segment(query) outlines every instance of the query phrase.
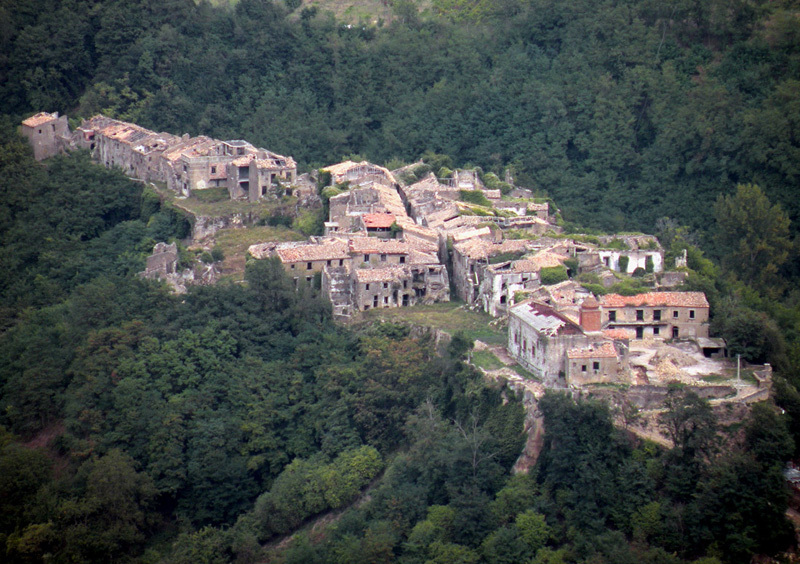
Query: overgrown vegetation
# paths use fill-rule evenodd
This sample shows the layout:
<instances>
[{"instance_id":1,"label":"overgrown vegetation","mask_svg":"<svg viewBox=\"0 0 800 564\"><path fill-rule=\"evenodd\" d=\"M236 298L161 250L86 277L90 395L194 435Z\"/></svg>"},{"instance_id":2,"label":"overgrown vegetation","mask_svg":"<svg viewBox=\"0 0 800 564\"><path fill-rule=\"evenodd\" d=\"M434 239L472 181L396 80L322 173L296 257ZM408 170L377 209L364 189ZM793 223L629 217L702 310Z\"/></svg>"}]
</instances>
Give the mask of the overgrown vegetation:
<instances>
[{"instance_id":1,"label":"overgrown vegetation","mask_svg":"<svg viewBox=\"0 0 800 564\"><path fill-rule=\"evenodd\" d=\"M800 447L800 356L797 235L799 210L797 160L800 83L800 19L792 2L492 2L434 1L435 16L421 16L413 2L392 2L397 18L382 27L342 26L311 6L244 0L224 9L186 2L12 0L3 5L0 140L0 250L2 302L0 364L0 544L9 562L227 562L479 561L492 562L742 562L789 545L781 464ZM243 283L196 289L180 300L136 276L155 241L186 237L190 226L172 205L191 206L195 214L242 210L213 191L182 202L167 201L78 154L37 165L12 130L24 116L43 110L87 117L99 111L161 131L243 139L295 157L307 171L358 153L376 162L425 160L408 178L479 165L486 185L504 190L503 173L560 204L566 229L649 230L655 225L670 262L687 251L689 276L684 289L705 291L713 308L712 330L726 338L732 353L776 367L776 396L785 416L757 405L743 433L724 438L724 453L707 403L676 390L661 422L676 442L670 451L634 441L612 427L607 407L548 394L542 401L546 433L541 460L529 476L508 477L522 444L522 406L509 390L489 388L463 360L472 337L502 344L505 334L451 303L407 312L412 323L464 330L442 355L392 322L354 332L331 326L328 307L305 285L297 293L274 262L252 262ZM265 556L261 544L330 508L344 508L383 465L367 504L347 510L322 540L305 535ZM296 226L305 233L320 233L322 214L298 216ZM641 280L623 280L609 290L632 294L646 289ZM220 241L223 257L246 241ZM261 217L287 217L266 204Z\"/></svg>"}]
</instances>

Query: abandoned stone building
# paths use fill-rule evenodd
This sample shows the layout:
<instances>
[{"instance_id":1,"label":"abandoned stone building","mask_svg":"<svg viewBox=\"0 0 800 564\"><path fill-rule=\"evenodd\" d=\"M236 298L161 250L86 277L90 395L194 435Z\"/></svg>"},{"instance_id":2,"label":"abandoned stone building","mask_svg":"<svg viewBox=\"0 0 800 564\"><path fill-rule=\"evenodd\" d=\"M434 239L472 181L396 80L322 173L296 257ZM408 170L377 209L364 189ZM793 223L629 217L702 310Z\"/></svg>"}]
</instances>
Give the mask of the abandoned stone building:
<instances>
[{"instance_id":1,"label":"abandoned stone building","mask_svg":"<svg viewBox=\"0 0 800 564\"><path fill-rule=\"evenodd\" d=\"M633 342L639 347L668 339L689 340L697 353L706 357L723 356L725 344L719 339L708 339L708 302L702 292L655 292L635 296L605 295L599 302L592 296L585 298L579 306L578 322L566 315L559 307L532 300L509 307L508 351L518 362L551 385L561 384L573 386L607 382L629 382L632 377L629 354Z\"/></svg>"},{"instance_id":2,"label":"abandoned stone building","mask_svg":"<svg viewBox=\"0 0 800 564\"><path fill-rule=\"evenodd\" d=\"M68 149L71 139L67 116L61 116L57 113L41 112L22 121L21 134L27 138L33 149L34 157L37 161L52 157L63 152Z\"/></svg>"},{"instance_id":3,"label":"abandoned stone building","mask_svg":"<svg viewBox=\"0 0 800 564\"><path fill-rule=\"evenodd\" d=\"M525 240L507 240L496 242L482 238L473 237L463 241L453 243L451 260L453 280L458 297L471 306L478 301L481 284L485 274L485 269L494 262L500 262L503 258L508 257L506 261L516 258L522 258L523 253L530 252L538 247L535 243Z\"/></svg>"},{"instance_id":4,"label":"abandoned stone building","mask_svg":"<svg viewBox=\"0 0 800 564\"><path fill-rule=\"evenodd\" d=\"M423 224L431 214L447 209L452 211L454 216L458 213L454 202L460 199L460 191L456 188L439 182L433 173L429 173L427 176L417 182L407 186L400 186L398 190L403 202L408 208L410 216L419 224Z\"/></svg>"},{"instance_id":5,"label":"abandoned stone building","mask_svg":"<svg viewBox=\"0 0 800 564\"><path fill-rule=\"evenodd\" d=\"M335 317L346 318L356 311L363 311L376 307L401 307L449 300L449 278L445 266L439 262L435 244L415 239L407 240L383 239L365 236L338 237L332 236L313 239L305 243L264 244L251 246L249 252L254 258L279 257L287 273L298 285L302 279L308 283L314 282L315 275L319 274L323 293L330 298Z\"/></svg>"},{"instance_id":6,"label":"abandoned stone building","mask_svg":"<svg viewBox=\"0 0 800 564\"><path fill-rule=\"evenodd\" d=\"M581 306L587 298L591 297L591 293L575 280L570 279L556 284L539 286L529 293L528 298L551 306L555 308L561 313L576 322L579 322L581 310Z\"/></svg>"},{"instance_id":7,"label":"abandoned stone building","mask_svg":"<svg viewBox=\"0 0 800 564\"><path fill-rule=\"evenodd\" d=\"M664 269L664 252L655 237L648 235L629 235L627 236L605 236L599 238L599 245L587 245L592 247L590 251L582 254L579 258L581 270L585 272L593 272L604 268L630 275L638 269L648 272L661 273ZM625 248L608 248L611 246L617 246Z\"/></svg>"},{"instance_id":8,"label":"abandoned stone building","mask_svg":"<svg viewBox=\"0 0 800 564\"><path fill-rule=\"evenodd\" d=\"M176 273L179 256L177 245L176 243L168 244L164 242L160 242L155 245L152 254L146 258L146 269L144 272L144 277L152 279L163 277Z\"/></svg>"},{"instance_id":9,"label":"abandoned stone building","mask_svg":"<svg viewBox=\"0 0 800 564\"><path fill-rule=\"evenodd\" d=\"M551 387L557 387L566 370L567 352L573 349L581 349L589 347L593 341L580 326L548 305L532 301L526 301L511 307L509 311L508 338L508 352L519 363Z\"/></svg>"},{"instance_id":10,"label":"abandoned stone building","mask_svg":"<svg viewBox=\"0 0 800 564\"><path fill-rule=\"evenodd\" d=\"M399 195L394 188L368 181L364 186L350 189L329 199L329 217L325 225L326 234L339 233L349 233L366 230L362 217L366 215L375 218L377 214L389 214L393 216L393 223L398 223L399 226L413 222L408 217Z\"/></svg>"},{"instance_id":11,"label":"abandoned stone building","mask_svg":"<svg viewBox=\"0 0 800 564\"><path fill-rule=\"evenodd\" d=\"M358 163L351 161L344 161L344 162L322 168L321 172L330 174L331 179L330 185L338 185L347 183L351 186L362 186L368 184L376 183L389 187L396 187L397 183L392 173L386 168L364 161Z\"/></svg>"},{"instance_id":12,"label":"abandoned stone building","mask_svg":"<svg viewBox=\"0 0 800 564\"><path fill-rule=\"evenodd\" d=\"M627 378L628 371L624 363L625 353L617 349L614 341L603 341L593 343L587 347L570 349L566 352L565 375L566 386L581 386L589 384L606 383L615 383Z\"/></svg>"},{"instance_id":13,"label":"abandoned stone building","mask_svg":"<svg viewBox=\"0 0 800 564\"><path fill-rule=\"evenodd\" d=\"M163 156L165 151L181 145L185 140L180 137L166 133L156 133L137 125L98 115L83 122L74 135L76 147L90 149L94 160L109 168L113 167L120 168L129 176L152 182L167 182L168 170Z\"/></svg>"},{"instance_id":14,"label":"abandoned stone building","mask_svg":"<svg viewBox=\"0 0 800 564\"><path fill-rule=\"evenodd\" d=\"M623 296L616 294L610 294L602 297L603 329L621 329L626 331L632 339L656 338L660 339L705 338L709 337L709 304L703 292L651 292L632 296Z\"/></svg>"},{"instance_id":15,"label":"abandoned stone building","mask_svg":"<svg viewBox=\"0 0 800 564\"><path fill-rule=\"evenodd\" d=\"M65 115L58 119L57 114L38 114L22 122L22 131L31 141L37 158L45 158L64 150L78 148L90 150L95 160L107 167L121 168L127 175L146 181L166 183L169 188L185 196L191 195L191 191L215 187L226 187L232 199L243 199L254 201L264 197L283 196L292 187L276 186L280 180L290 184L296 180L296 164L293 159L257 148L245 141L220 141L203 136L193 137L154 132L134 124L99 115L83 121L80 127L71 135Z\"/></svg>"},{"instance_id":16,"label":"abandoned stone building","mask_svg":"<svg viewBox=\"0 0 800 564\"><path fill-rule=\"evenodd\" d=\"M542 268L556 267L564 263L564 257L545 251L541 251L529 258L500 262L500 263L476 266L478 274L479 286L477 297L482 303L482 309L494 317L498 317L507 313L509 307L516 303L516 294L529 292L541 286L540 273Z\"/></svg>"}]
</instances>

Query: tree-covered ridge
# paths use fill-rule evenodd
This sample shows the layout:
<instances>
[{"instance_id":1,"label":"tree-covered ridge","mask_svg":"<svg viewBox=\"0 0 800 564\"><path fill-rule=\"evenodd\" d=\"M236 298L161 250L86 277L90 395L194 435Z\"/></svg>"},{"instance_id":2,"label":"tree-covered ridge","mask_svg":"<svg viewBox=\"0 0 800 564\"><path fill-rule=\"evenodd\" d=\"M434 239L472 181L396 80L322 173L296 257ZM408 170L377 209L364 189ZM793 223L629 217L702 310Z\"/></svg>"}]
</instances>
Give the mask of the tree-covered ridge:
<instances>
[{"instance_id":1,"label":"tree-covered ridge","mask_svg":"<svg viewBox=\"0 0 800 564\"><path fill-rule=\"evenodd\" d=\"M470 162L495 171L511 166L522 183L554 197L569 220L613 230L631 226L649 231L663 215L702 229L709 221L712 201L739 183L758 183L772 200L781 203L797 226L797 201L798 51L800 22L793 2L563 2L532 0L497 3L473 2L436 2L444 17L400 17L384 27L343 26L310 8L291 18L281 3L244 0L227 10L190 2L74 2L42 8L47 2L14 2L6 7L2 96L9 111L72 110L77 105L84 116L100 111L156 129L246 139L311 164L335 163L343 155L359 153L377 162L415 158L427 149L453 156L458 164Z\"/></svg>"},{"instance_id":2,"label":"tree-covered ridge","mask_svg":"<svg viewBox=\"0 0 800 564\"><path fill-rule=\"evenodd\" d=\"M310 9L289 20L281 3L244 0L228 11L186 1L5 2L0 9L0 88L5 126L43 108L87 116L98 110L160 130L249 139L317 166L358 151L376 161L409 160L430 149L496 172L510 165L518 181L556 198L569 220L597 227L653 229L655 219L671 215L657 227L671 256L689 247L689 289L706 291L715 313L715 328L748 359L773 362L782 416L758 406L741 433L717 431L706 402L676 392L661 424L672 431L677 447L666 452L614 429L606 407L552 395L541 401L547 429L540 465L528 476L508 477L522 443L522 406L507 389L488 387L462 359L467 345L458 339L443 355L401 327L387 325L359 334L331 326L328 307L305 287L298 295L275 262L251 264L245 284L196 289L180 299L135 276L155 241L186 235L183 218L119 174L93 166L81 155L35 164L21 141L0 130L0 240L2 249L0 367L0 543L8 561L257 562L293 528L348 507L365 486L368 494L320 536L302 535L266 557L285 562L738 562L788 546L781 467L800 435L800 396L793 385L800 365L795 262L798 78L797 3L717 2L434 2L442 18L407 17L383 28L345 27ZM702 256L696 231L701 233L721 267Z\"/></svg>"}]
</instances>

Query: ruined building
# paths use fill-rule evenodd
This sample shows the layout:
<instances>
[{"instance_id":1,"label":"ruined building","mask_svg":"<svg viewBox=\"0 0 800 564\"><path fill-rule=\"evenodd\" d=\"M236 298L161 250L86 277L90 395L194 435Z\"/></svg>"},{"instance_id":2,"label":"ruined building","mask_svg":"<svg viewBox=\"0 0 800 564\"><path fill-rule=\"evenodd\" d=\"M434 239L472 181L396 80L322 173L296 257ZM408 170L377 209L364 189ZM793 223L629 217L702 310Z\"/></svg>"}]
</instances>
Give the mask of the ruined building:
<instances>
[{"instance_id":1,"label":"ruined building","mask_svg":"<svg viewBox=\"0 0 800 564\"><path fill-rule=\"evenodd\" d=\"M51 113L41 112L23 121L21 129L22 135L27 138L33 149L35 160L42 160L56 155L68 149L70 141L70 135L67 116L59 116L57 112Z\"/></svg>"},{"instance_id":2,"label":"ruined building","mask_svg":"<svg viewBox=\"0 0 800 564\"><path fill-rule=\"evenodd\" d=\"M105 166L120 168L129 176L147 181L165 183L167 187L184 196L189 196L192 191L216 187L226 187L232 199L255 201L262 198L291 195L291 185L296 179L296 162L291 158L258 148L243 140L222 141L203 136L198 137L178 136L163 132L157 133L134 124L99 115L84 121L74 133L70 133L65 115L40 113L24 121L21 130L34 147L34 155L39 160L72 148L80 148L90 150L94 159Z\"/></svg>"},{"instance_id":3,"label":"ruined building","mask_svg":"<svg viewBox=\"0 0 800 564\"><path fill-rule=\"evenodd\" d=\"M406 241L390 240L364 236L328 236L301 243L260 244L251 246L248 252L255 258L279 257L287 273L297 285L302 282L313 283L318 275L324 295L330 298L336 318L348 318L355 312L373 308L406 307L417 304L449 301L449 281L446 268L438 259L435 245L414 239Z\"/></svg>"}]
</instances>

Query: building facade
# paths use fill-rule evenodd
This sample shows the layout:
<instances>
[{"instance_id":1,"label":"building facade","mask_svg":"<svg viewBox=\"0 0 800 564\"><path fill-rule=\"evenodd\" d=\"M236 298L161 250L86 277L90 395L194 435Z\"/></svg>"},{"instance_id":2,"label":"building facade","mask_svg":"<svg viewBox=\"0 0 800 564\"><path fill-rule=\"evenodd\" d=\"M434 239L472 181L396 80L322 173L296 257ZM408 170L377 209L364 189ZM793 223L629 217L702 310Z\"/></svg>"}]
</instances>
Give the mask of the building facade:
<instances>
[{"instance_id":1,"label":"building facade","mask_svg":"<svg viewBox=\"0 0 800 564\"><path fill-rule=\"evenodd\" d=\"M603 315L603 329L621 329L626 331L631 339L656 338L660 339L701 338L709 338L709 305L703 292L652 292L633 296L623 296L616 294L605 295L601 300Z\"/></svg>"}]
</instances>

